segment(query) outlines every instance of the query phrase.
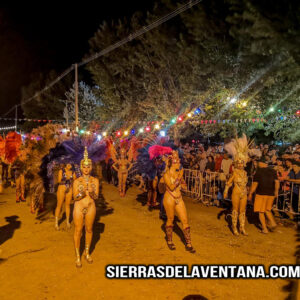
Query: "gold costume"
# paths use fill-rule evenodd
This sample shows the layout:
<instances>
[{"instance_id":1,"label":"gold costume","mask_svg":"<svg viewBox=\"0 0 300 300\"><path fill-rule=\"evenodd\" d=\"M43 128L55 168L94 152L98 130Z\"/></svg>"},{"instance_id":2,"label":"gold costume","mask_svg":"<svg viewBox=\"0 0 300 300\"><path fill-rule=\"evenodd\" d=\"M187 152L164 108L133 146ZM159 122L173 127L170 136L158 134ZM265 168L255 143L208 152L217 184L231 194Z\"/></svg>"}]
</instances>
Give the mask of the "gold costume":
<instances>
[{"instance_id":1,"label":"gold costume","mask_svg":"<svg viewBox=\"0 0 300 300\"><path fill-rule=\"evenodd\" d=\"M248 179L247 174L244 168L246 165L248 159L249 145L247 138L244 133L242 138L237 138L233 139L230 143L225 145L225 149L229 154L233 156L234 160L234 164L235 168L231 176L227 182L224 192L224 198L227 198L229 188L234 185L232 193L232 204L233 208L232 213L232 229L234 234L238 236L237 223L239 218L240 233L247 235L245 228L245 222L247 199L247 185Z\"/></svg>"}]
</instances>

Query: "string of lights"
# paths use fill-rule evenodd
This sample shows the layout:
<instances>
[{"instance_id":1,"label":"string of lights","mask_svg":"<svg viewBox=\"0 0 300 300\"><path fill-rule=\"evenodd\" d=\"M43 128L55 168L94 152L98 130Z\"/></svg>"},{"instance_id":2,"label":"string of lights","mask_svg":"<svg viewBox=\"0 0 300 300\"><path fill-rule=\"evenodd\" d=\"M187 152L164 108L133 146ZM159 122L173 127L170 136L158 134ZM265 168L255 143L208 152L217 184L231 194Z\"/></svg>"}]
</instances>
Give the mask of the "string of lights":
<instances>
[{"instance_id":1,"label":"string of lights","mask_svg":"<svg viewBox=\"0 0 300 300\"><path fill-rule=\"evenodd\" d=\"M0 131L13 130L14 129L15 131L16 127L17 126L11 126L9 127L4 127L0 128Z\"/></svg>"},{"instance_id":2,"label":"string of lights","mask_svg":"<svg viewBox=\"0 0 300 300\"><path fill-rule=\"evenodd\" d=\"M198 108L184 115L180 115L172 118L169 122L159 122L155 121L149 122L138 122L138 124L132 128L126 128L110 131L111 132L105 131L101 132L93 133L82 128L79 132L80 135L88 135L93 134L97 135L97 139L100 140L104 137L110 135L114 135L118 138L126 138L130 136L152 133L158 134L162 137L165 137L167 135L167 131L174 125L186 122L197 122L196 126L216 125L235 124L243 124L267 123L275 121L289 120L290 119L294 121L299 120L300 114L300 109L293 115L285 116L281 115L267 120L263 115L258 116L250 118L228 119L206 119L198 120L194 118L201 114L201 110Z\"/></svg>"}]
</instances>

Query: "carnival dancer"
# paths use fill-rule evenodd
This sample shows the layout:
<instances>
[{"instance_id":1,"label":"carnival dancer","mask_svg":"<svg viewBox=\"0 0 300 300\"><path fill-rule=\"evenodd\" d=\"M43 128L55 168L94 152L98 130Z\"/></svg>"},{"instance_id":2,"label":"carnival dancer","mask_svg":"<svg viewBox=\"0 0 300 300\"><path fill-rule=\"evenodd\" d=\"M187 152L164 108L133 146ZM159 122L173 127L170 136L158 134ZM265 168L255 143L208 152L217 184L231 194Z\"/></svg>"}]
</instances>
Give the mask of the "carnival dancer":
<instances>
[{"instance_id":1,"label":"carnival dancer","mask_svg":"<svg viewBox=\"0 0 300 300\"><path fill-rule=\"evenodd\" d=\"M134 158L135 154L136 142L134 138L133 140L132 138L130 147L127 154L126 145L126 143L123 143L120 148L120 158L117 158L117 152L112 142L108 140L110 153L112 159L114 162L112 166L113 169L117 171L118 175L118 182L119 192L121 197L125 197L126 191L126 185L127 181L128 173L131 169L133 166L132 161Z\"/></svg>"},{"instance_id":2,"label":"carnival dancer","mask_svg":"<svg viewBox=\"0 0 300 300\"><path fill-rule=\"evenodd\" d=\"M132 164L126 157L126 151L123 147L120 151L120 159L117 160L112 166L118 173L118 180L119 192L121 197L124 197L126 192L126 184L129 170L131 169L133 165Z\"/></svg>"},{"instance_id":3,"label":"carnival dancer","mask_svg":"<svg viewBox=\"0 0 300 300\"><path fill-rule=\"evenodd\" d=\"M88 263L92 263L93 261L90 255L89 251L92 239L93 231L93 225L96 213L95 201L98 197L99 189L99 179L90 176L92 169L92 161L88 157L87 147L86 149L85 147L84 158L81 162L82 177L80 177L74 181L73 194L75 202L73 214L74 223L75 227L74 236L74 241L76 257L76 267L80 268L82 265L80 255L80 241L82 233L83 226L85 225L85 253L84 255Z\"/></svg>"},{"instance_id":4,"label":"carnival dancer","mask_svg":"<svg viewBox=\"0 0 300 300\"><path fill-rule=\"evenodd\" d=\"M239 235L237 228L237 223L239 218L239 225L240 233L244 235L248 235L245 230L245 226L247 198L247 184L248 180L247 173L244 169L248 160L249 144L247 138L245 134L243 134L242 138L235 138L229 143L225 145L225 149L229 154L233 156L234 162L234 170L231 176L228 180L225 187L224 194L224 199L226 199L228 195L228 190L234 183L234 187L232 193L232 228L234 235Z\"/></svg>"},{"instance_id":5,"label":"carnival dancer","mask_svg":"<svg viewBox=\"0 0 300 300\"><path fill-rule=\"evenodd\" d=\"M188 223L188 219L185 205L182 197L181 190L186 189L186 185L183 178L183 169L180 163L179 155L177 151L172 151L172 154L166 159L165 157L166 166L160 183L165 183L166 189L164 196L163 201L167 216L166 229L167 240L167 244L170 250L176 250L175 246L172 240L173 226L174 217L176 212L182 224L186 244L185 246L186 250L192 253L196 252L191 243L190 227Z\"/></svg>"},{"instance_id":6,"label":"carnival dancer","mask_svg":"<svg viewBox=\"0 0 300 300\"><path fill-rule=\"evenodd\" d=\"M19 203L20 201L25 202L25 165L24 160L27 158L22 156L24 155L20 155L13 163L11 168L14 172L16 188L16 202Z\"/></svg>"},{"instance_id":7,"label":"carnival dancer","mask_svg":"<svg viewBox=\"0 0 300 300\"><path fill-rule=\"evenodd\" d=\"M70 206L72 198L73 181L76 179L76 176L71 164L69 162L64 169L63 167L60 171L59 169L58 177L58 181L57 200L57 204L55 212L55 229L59 231L59 217L61 210L63 202L65 201L65 208L66 216L67 228L71 228L70 219Z\"/></svg>"}]
</instances>

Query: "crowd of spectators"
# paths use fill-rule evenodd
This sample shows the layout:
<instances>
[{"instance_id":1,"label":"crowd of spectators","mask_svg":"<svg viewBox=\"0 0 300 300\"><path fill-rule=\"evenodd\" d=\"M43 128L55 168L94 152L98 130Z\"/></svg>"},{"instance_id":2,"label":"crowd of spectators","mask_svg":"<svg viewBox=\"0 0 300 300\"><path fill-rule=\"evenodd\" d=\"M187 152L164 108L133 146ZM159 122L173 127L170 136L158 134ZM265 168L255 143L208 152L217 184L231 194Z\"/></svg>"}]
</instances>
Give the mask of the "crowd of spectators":
<instances>
[{"instance_id":1,"label":"crowd of spectators","mask_svg":"<svg viewBox=\"0 0 300 300\"><path fill-rule=\"evenodd\" d=\"M268 164L268 167L273 169L276 171L280 185L281 196L279 198L279 208L283 209L285 205L293 206L292 207L293 212L298 212L298 211L300 176L300 144L289 146L284 149L275 145L261 145L252 145L249 154L249 158L245 169L249 178L249 187L252 179L255 174L258 167L258 161L262 159ZM232 172L234 167L232 158L225 152L223 145L211 146L205 147L200 144L181 144L180 147L184 154L183 165L184 169L197 170L206 176L211 173L214 172L218 173L218 181L219 195L222 195L224 184ZM284 204L283 195L287 197L291 196L292 201L287 201L287 204Z\"/></svg>"}]
</instances>

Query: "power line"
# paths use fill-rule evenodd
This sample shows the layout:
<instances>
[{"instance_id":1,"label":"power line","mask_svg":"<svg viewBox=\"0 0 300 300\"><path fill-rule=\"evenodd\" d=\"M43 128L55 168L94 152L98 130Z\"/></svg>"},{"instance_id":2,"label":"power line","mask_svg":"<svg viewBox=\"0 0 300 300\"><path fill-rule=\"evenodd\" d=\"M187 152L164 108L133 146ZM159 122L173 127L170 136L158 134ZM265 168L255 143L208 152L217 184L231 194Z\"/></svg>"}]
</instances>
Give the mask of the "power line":
<instances>
[{"instance_id":1,"label":"power line","mask_svg":"<svg viewBox=\"0 0 300 300\"><path fill-rule=\"evenodd\" d=\"M201 2L203 0L190 0L189 2L181 6L175 10L168 14L160 18L149 25L142 28L134 33L130 35L118 42L114 44L109 46L103 50L92 55L88 58L81 61L83 62L78 63L78 67L82 66L108 53L140 36L164 23ZM9 113L15 108L31 101L39 95L43 93L47 90L53 86L72 71L74 70L75 63L71 67L66 70L58 77L43 89L38 92L33 96L19 104L18 104L13 107L6 113L2 117L7 115Z\"/></svg>"},{"instance_id":2,"label":"power line","mask_svg":"<svg viewBox=\"0 0 300 300\"><path fill-rule=\"evenodd\" d=\"M159 19L147 26L145 26L141 29L132 34L131 34L122 40L110 46L99 52L94 54L80 63L78 63L78 67L79 67L88 63L110 52L134 39L155 28L159 26L165 22L173 18L179 14L187 10L193 6L201 2L203 0L191 0L186 4L178 8L172 12L163 17Z\"/></svg>"},{"instance_id":3,"label":"power line","mask_svg":"<svg viewBox=\"0 0 300 300\"><path fill-rule=\"evenodd\" d=\"M4 117L9 114L12 110L19 106L23 106L22 105L27 103L31 101L39 95L43 93L53 86L63 78L67 75L74 69L74 65L71 66L71 67L66 70L59 76L53 81L43 89L38 92L35 93L35 95L22 102L21 103L14 106L8 111L4 114L1 116Z\"/></svg>"},{"instance_id":4,"label":"power line","mask_svg":"<svg viewBox=\"0 0 300 300\"><path fill-rule=\"evenodd\" d=\"M11 109L1 116L4 117L8 114L14 109L15 109L16 106L13 106Z\"/></svg>"}]
</instances>

